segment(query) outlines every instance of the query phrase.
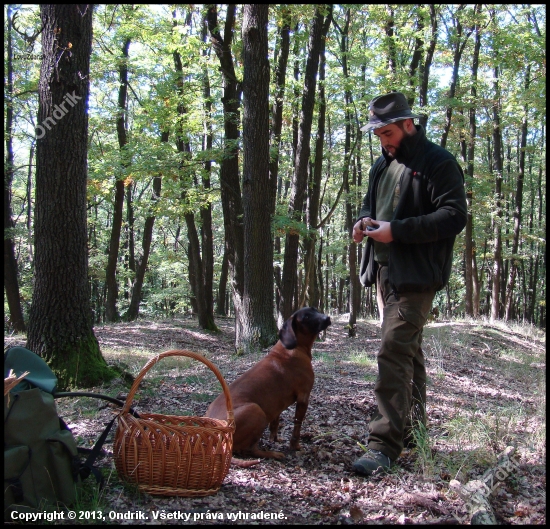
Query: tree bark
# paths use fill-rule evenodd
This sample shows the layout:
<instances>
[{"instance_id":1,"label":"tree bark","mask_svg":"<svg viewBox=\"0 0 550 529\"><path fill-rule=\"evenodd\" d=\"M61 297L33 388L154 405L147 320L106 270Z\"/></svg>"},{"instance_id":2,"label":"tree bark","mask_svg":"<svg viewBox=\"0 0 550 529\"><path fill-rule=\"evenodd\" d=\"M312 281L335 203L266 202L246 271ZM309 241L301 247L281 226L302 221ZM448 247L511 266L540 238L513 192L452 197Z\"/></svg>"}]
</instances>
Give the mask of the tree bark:
<instances>
[{"instance_id":1,"label":"tree bark","mask_svg":"<svg viewBox=\"0 0 550 529\"><path fill-rule=\"evenodd\" d=\"M224 252L221 269L219 282L218 289L217 299L216 314L221 315L227 315L228 311L226 305L227 286L228 272L228 255Z\"/></svg>"},{"instance_id":2,"label":"tree bark","mask_svg":"<svg viewBox=\"0 0 550 529\"><path fill-rule=\"evenodd\" d=\"M479 55L481 47L480 25L476 22L475 31L475 38L474 49L472 58L471 81L471 99L468 112L469 118L469 134L467 142L467 166L465 183L467 204L467 221L465 229L465 312L467 316L479 317L479 297L477 297L478 304L474 304L474 285L475 283L473 275L477 267L474 263L476 259L473 236L474 232L474 224L472 215L474 168L476 135L477 133L476 124L477 90L479 59ZM481 12L481 4L477 4L475 10L477 13Z\"/></svg>"},{"instance_id":3,"label":"tree bark","mask_svg":"<svg viewBox=\"0 0 550 529\"><path fill-rule=\"evenodd\" d=\"M461 4L453 15L453 19L456 23L456 32L454 36L453 65L450 88L449 87L448 97L450 101L455 97L457 84L458 83L460 62L466 45L473 28L469 30L462 39L463 29L459 16L460 12L467 6L465 4ZM451 125L453 106L451 102L446 109L445 124L440 144L444 149L446 146L447 140Z\"/></svg>"},{"instance_id":4,"label":"tree bark","mask_svg":"<svg viewBox=\"0 0 550 529\"><path fill-rule=\"evenodd\" d=\"M421 66L420 76L421 82L419 97L419 101L420 107L424 107L428 105L428 91L430 70L437 42L438 23L436 10L436 6L433 4L429 4L430 16L431 37L424 62ZM426 129L428 115L423 115L419 122Z\"/></svg>"},{"instance_id":5,"label":"tree bark","mask_svg":"<svg viewBox=\"0 0 550 529\"><path fill-rule=\"evenodd\" d=\"M425 26L421 11L422 9L422 5L417 5L416 33L414 50L409 68L409 88L411 92L415 91L418 83L414 82L419 80L416 77L422 58L423 54L424 42L423 37L419 36L423 33ZM411 106L414 104L414 100L408 102Z\"/></svg>"},{"instance_id":6,"label":"tree bark","mask_svg":"<svg viewBox=\"0 0 550 529\"><path fill-rule=\"evenodd\" d=\"M6 156L4 186L4 287L9 310L9 322L15 332L20 333L26 330L21 303L19 287L18 270L15 252L15 245L11 230L16 226L12 216L11 197L11 188L13 179L14 167L13 134L13 65L12 36L12 10L8 7L7 64L7 87L6 123L5 135L6 141ZM29 191L29 202L30 200L30 189Z\"/></svg>"},{"instance_id":7,"label":"tree bark","mask_svg":"<svg viewBox=\"0 0 550 529\"><path fill-rule=\"evenodd\" d=\"M513 216L514 223L513 230L512 254L509 275L506 288L505 309L505 321L511 320L513 294L519 263L517 256L519 245L520 230L522 218L523 193L525 169L525 156L526 152L528 128L527 124L528 110L528 105L525 103L522 124L519 157L519 167L516 185L515 201L515 208ZM527 65L525 77L525 93L528 93L530 82L530 65Z\"/></svg>"},{"instance_id":8,"label":"tree bark","mask_svg":"<svg viewBox=\"0 0 550 529\"><path fill-rule=\"evenodd\" d=\"M308 170L310 150L310 139L315 98L316 80L318 68L322 34L323 16L318 6L312 24L310 35L302 101L302 106L295 163L288 217L299 224L302 220L302 214L308 178ZM286 234L280 306L279 310L284 320L288 318L296 308L297 301L295 294L297 287L297 275L298 249L300 236L295 228Z\"/></svg>"},{"instance_id":9,"label":"tree bark","mask_svg":"<svg viewBox=\"0 0 550 529\"><path fill-rule=\"evenodd\" d=\"M205 329L218 330L214 320L214 297L213 290L214 268L214 247L212 227L212 207L210 202L205 206L201 206L200 212L201 222L201 237L204 298ZM213 144L212 122L211 118L212 112L212 106L209 77L207 68L204 68L203 92L205 104L206 119L204 124L203 147L203 151L211 151ZM202 184L206 193L210 192L211 188L211 183L210 178L212 163L209 159L204 162L204 170L202 178ZM206 42L207 34L207 28L203 23L202 36L203 42ZM207 54L206 48L203 54Z\"/></svg>"},{"instance_id":10,"label":"tree bark","mask_svg":"<svg viewBox=\"0 0 550 529\"><path fill-rule=\"evenodd\" d=\"M37 157L35 231L35 262L33 304L30 312L27 347L44 358L58 377L60 388L79 386L93 386L113 376L101 354L97 340L94 334L88 278L86 185L87 181L87 155L89 72L92 37L92 4L42 4L40 8L43 27L42 40L42 60L39 89L39 109L37 133Z\"/></svg>"},{"instance_id":11,"label":"tree bark","mask_svg":"<svg viewBox=\"0 0 550 529\"><path fill-rule=\"evenodd\" d=\"M228 258L235 314L235 343L239 343L242 330L242 309L244 290L244 245L243 210L239 169L238 146L239 132L241 87L236 77L231 47L236 8L235 4L228 4L223 38L219 31L216 5L207 5L207 11L206 18L211 37L212 44L220 63L224 83L222 100L224 112L224 156L220 170L221 199L224 218L225 248Z\"/></svg>"},{"instance_id":12,"label":"tree bark","mask_svg":"<svg viewBox=\"0 0 550 529\"><path fill-rule=\"evenodd\" d=\"M397 66L398 62L397 57L397 53L395 41L395 34L394 29L395 23L394 19L395 13L392 5L387 5L386 8L387 17L384 28L386 36L387 44L386 48L387 50L387 59L388 73L391 80L394 81L397 73Z\"/></svg>"},{"instance_id":13,"label":"tree bark","mask_svg":"<svg viewBox=\"0 0 550 529\"><path fill-rule=\"evenodd\" d=\"M281 135L283 120L283 115L285 84L290 44L290 11L287 6L283 6L282 23L279 33L280 41L280 48L278 51L278 59L275 71L275 92L274 101L272 107L272 115L270 135L270 145L271 149L274 153L269 163L270 179L269 177L270 207L269 211L273 217L275 213L276 199L279 174L279 151L281 143Z\"/></svg>"},{"instance_id":14,"label":"tree bark","mask_svg":"<svg viewBox=\"0 0 550 529\"><path fill-rule=\"evenodd\" d=\"M319 216L321 197L321 188L323 169L325 138L326 109L325 78L326 56L325 57L326 38L332 19L332 5L323 25L321 49L320 53L319 76L318 115L317 136L315 144L314 159L310 173L310 181L308 187L308 206L306 212L306 220L309 232L304 241L304 285L302 291L300 306L307 304L314 307L318 307L319 299L319 294L316 290L315 269L316 254L315 249L319 227L320 227Z\"/></svg>"},{"instance_id":15,"label":"tree bark","mask_svg":"<svg viewBox=\"0 0 550 529\"><path fill-rule=\"evenodd\" d=\"M155 216L153 212L145 219L143 231L142 248L142 256L136 264L136 275L133 282L130 302L128 310L125 316L125 320L132 321L138 318L144 280L151 248L152 236L153 228L155 220ZM153 177L153 187L152 206L160 196L162 180L161 177Z\"/></svg>"},{"instance_id":16,"label":"tree bark","mask_svg":"<svg viewBox=\"0 0 550 529\"><path fill-rule=\"evenodd\" d=\"M107 292L106 298L105 317L108 322L119 321L119 314L117 309L118 287L116 276L116 269L119 253L121 230L122 226L125 188L125 170L129 164L124 149L128 142L126 126L128 82L128 55L131 38L126 38L122 48L122 58L119 68L119 80L118 113L116 127L121 159L121 167L123 174L115 181L115 197L113 211L113 218L105 280Z\"/></svg>"},{"instance_id":17,"label":"tree bark","mask_svg":"<svg viewBox=\"0 0 550 529\"><path fill-rule=\"evenodd\" d=\"M267 57L268 49L267 27L268 21L268 4L245 4L243 20L243 61L244 67L243 84L243 182L244 240L244 261L247 265L244 269L244 291L242 321L242 333L236 345L237 350L247 353L268 347L277 341L277 329L275 324L273 306L273 240L269 213L272 207L272 192L275 187L270 181L271 175L269 169L269 91L270 69Z\"/></svg>"},{"instance_id":18,"label":"tree bark","mask_svg":"<svg viewBox=\"0 0 550 529\"><path fill-rule=\"evenodd\" d=\"M493 229L493 260L491 310L490 317L491 321L496 321L500 315L500 299L502 256L502 237L501 232L502 208L501 204L502 196L502 174L503 170L502 149L502 142L500 124L500 99L499 76L499 66L495 64L494 71L494 86L493 123L493 172L495 180L494 194L495 198L495 211L492 229Z\"/></svg>"},{"instance_id":19,"label":"tree bark","mask_svg":"<svg viewBox=\"0 0 550 529\"><path fill-rule=\"evenodd\" d=\"M352 116L351 109L354 105L351 90L347 87L344 92L345 110L344 166L342 173L342 185L345 196L345 228L348 233L350 243L347 244L347 256L344 257L344 266L347 261L349 268L349 274L348 278L349 286L349 299L348 303L349 315L348 323L347 327L349 336L354 336L357 317L359 292L361 288L357 271L357 255L356 246L352 239L352 235L354 220L350 192L349 177L352 152L351 140L352 132ZM340 42L341 60L344 79L349 79L348 61L347 60L349 52L349 36L350 12L348 8L344 26L340 31L341 38Z\"/></svg>"},{"instance_id":20,"label":"tree bark","mask_svg":"<svg viewBox=\"0 0 550 529\"><path fill-rule=\"evenodd\" d=\"M275 214L276 208L277 196L281 194L282 190L282 180L279 175L279 154L281 142L281 134L283 122L283 111L286 75L290 45L290 25L291 13L287 6L283 6L282 24L280 30L280 46L275 74L275 85L276 83L274 102L272 108L272 118L270 134L271 135L270 150L273 154L269 163L270 177L270 183L273 187L270 189L271 197L271 206L270 211L272 219ZM276 307L279 307L280 300L281 280L281 269L279 265L274 265L275 301ZM279 235L275 234L274 245L274 252L280 253L281 243L281 239ZM278 314L279 324L283 323L282 317Z\"/></svg>"},{"instance_id":21,"label":"tree bark","mask_svg":"<svg viewBox=\"0 0 550 529\"><path fill-rule=\"evenodd\" d=\"M213 269L213 258L211 220L209 209L203 210L201 207L201 217L204 222L200 236L196 226L195 217L192 208L185 204L185 219L187 228L189 245L189 279L191 286L193 308L196 312L200 328L214 331L218 330L214 320L213 307L212 278L210 274L209 292L206 289L206 276L204 266L207 263L211 273ZM177 107L178 117L182 117L187 114L185 99L183 66L181 54L175 50L173 54L175 69L177 76L177 87L178 103ZM185 161L189 161L192 156L191 145L185 131L178 124L176 143L177 150L182 154L181 169L183 174L186 170L184 166ZM190 183L187 179L182 178L182 199L187 202ZM201 255L201 240L206 241L206 246L210 245L210 250L206 249L206 263ZM197 187L198 184L196 176L192 174L192 180ZM190 17L188 17L186 24L190 24ZM208 89L207 85L203 85L203 90ZM208 186L209 178L205 177ZM174 20L174 26L178 23Z\"/></svg>"}]
</instances>

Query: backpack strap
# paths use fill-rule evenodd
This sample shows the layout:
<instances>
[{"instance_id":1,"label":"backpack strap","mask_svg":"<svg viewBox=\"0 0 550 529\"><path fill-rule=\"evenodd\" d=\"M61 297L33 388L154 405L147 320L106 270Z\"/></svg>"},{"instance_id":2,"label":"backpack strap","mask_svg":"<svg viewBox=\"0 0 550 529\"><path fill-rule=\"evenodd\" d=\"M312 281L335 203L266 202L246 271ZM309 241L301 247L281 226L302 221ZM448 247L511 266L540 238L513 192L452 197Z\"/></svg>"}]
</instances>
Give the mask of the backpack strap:
<instances>
[{"instance_id":1,"label":"backpack strap","mask_svg":"<svg viewBox=\"0 0 550 529\"><path fill-rule=\"evenodd\" d=\"M80 466L79 473L82 480L86 479L91 473L95 476L96 480L99 484L101 489L104 484L104 477L97 467L94 467L94 463L99 454L116 419L115 416L108 424L97 441L92 449L78 448L79 453L87 453L89 454L85 462Z\"/></svg>"},{"instance_id":2,"label":"backpack strap","mask_svg":"<svg viewBox=\"0 0 550 529\"><path fill-rule=\"evenodd\" d=\"M110 402L117 405L122 408L126 403L123 401L107 395L100 394L89 392L54 392L52 394L54 398L67 397L72 397L81 396L102 399ZM129 413L133 415L137 418L139 418L139 414L131 407Z\"/></svg>"},{"instance_id":3,"label":"backpack strap","mask_svg":"<svg viewBox=\"0 0 550 529\"><path fill-rule=\"evenodd\" d=\"M107 425L98 439L92 449L80 447L76 448L80 454L89 454L85 462L81 464L78 470L78 474L83 481L92 473L101 489L104 484L104 479L103 475L98 468L93 465L99 454L116 419L116 415ZM110 396L101 394L86 392L56 392L52 394L54 398L83 396L105 400L124 408L125 402ZM139 418L139 414L131 407L129 412L137 418Z\"/></svg>"}]
</instances>

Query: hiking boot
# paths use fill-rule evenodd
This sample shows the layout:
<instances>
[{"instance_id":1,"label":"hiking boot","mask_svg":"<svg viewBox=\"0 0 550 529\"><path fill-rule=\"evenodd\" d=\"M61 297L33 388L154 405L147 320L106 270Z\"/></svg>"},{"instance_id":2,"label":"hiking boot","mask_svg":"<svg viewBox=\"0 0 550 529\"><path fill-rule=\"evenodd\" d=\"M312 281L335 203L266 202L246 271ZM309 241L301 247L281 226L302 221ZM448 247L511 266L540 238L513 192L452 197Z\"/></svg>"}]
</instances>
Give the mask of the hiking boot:
<instances>
[{"instance_id":1,"label":"hiking boot","mask_svg":"<svg viewBox=\"0 0 550 529\"><path fill-rule=\"evenodd\" d=\"M380 451L372 449L368 449L362 456L353 463L353 468L355 472L362 475L369 476L375 473L384 473L389 470L393 463L391 459Z\"/></svg>"}]
</instances>

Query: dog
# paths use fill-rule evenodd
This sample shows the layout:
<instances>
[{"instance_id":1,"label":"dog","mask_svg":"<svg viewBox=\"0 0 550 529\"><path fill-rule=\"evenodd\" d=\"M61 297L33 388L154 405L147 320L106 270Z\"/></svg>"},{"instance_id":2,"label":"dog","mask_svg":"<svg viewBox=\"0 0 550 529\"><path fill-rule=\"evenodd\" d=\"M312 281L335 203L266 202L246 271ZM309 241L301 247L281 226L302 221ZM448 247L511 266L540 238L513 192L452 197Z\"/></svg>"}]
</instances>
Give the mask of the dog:
<instances>
[{"instance_id":1,"label":"dog","mask_svg":"<svg viewBox=\"0 0 550 529\"><path fill-rule=\"evenodd\" d=\"M331 324L330 318L313 308L305 307L295 312L283 325L278 334L279 340L264 358L228 386L232 401L236 428L233 437L233 452L247 456L267 458L284 459L283 452L261 450L257 447L267 425L270 429L270 441L278 441L277 435L280 414L296 402L294 427L290 443L290 450L299 450L301 425L307 411L310 393L314 382L311 351L317 336ZM224 419L228 416L223 392L211 404L207 410L206 417ZM244 461L233 457L232 462L235 466L245 467L260 463L258 461Z\"/></svg>"}]
</instances>

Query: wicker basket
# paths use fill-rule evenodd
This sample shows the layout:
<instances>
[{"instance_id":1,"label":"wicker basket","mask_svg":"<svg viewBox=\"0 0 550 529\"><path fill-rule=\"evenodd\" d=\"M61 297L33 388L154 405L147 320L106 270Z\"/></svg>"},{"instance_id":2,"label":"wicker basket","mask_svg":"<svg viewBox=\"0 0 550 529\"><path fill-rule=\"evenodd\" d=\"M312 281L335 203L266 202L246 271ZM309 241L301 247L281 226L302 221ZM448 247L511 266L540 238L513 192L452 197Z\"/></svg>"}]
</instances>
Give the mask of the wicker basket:
<instances>
[{"instance_id":1,"label":"wicker basket","mask_svg":"<svg viewBox=\"0 0 550 529\"><path fill-rule=\"evenodd\" d=\"M114 442L114 459L119 476L127 481L138 485L139 489L150 494L172 496L205 496L217 493L230 467L235 426L231 398L228 387L223 377L215 365L201 355L186 350L172 350L157 355L146 364L134 382L126 400L125 405L118 417L118 424ZM227 420L222 420L204 417L176 416L140 413L138 419L128 412L138 387L148 370L160 360L171 356L183 356L192 358L203 363L213 371L221 384L225 395L227 410Z\"/></svg>"}]
</instances>

